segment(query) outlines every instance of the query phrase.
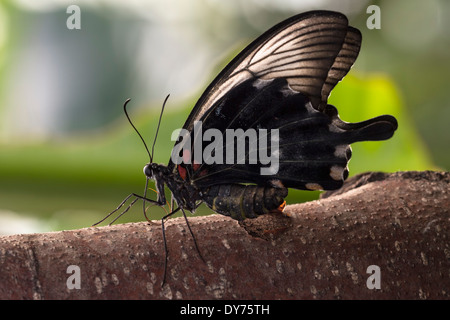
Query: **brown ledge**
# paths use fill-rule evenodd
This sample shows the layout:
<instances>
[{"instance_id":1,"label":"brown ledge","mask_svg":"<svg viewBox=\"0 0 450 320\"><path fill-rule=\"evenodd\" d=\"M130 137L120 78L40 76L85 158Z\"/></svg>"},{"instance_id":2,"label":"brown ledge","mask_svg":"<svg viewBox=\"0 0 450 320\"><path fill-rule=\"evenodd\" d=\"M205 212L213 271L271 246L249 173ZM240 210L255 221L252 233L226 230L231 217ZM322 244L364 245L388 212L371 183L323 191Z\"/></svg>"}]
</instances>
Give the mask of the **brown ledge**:
<instances>
[{"instance_id":1,"label":"brown ledge","mask_svg":"<svg viewBox=\"0 0 450 320\"><path fill-rule=\"evenodd\" d=\"M184 220L180 218L169 220L165 226L169 253L167 283L161 287L164 265L164 254L160 222L150 225L146 222L50 233L7 236L0 237L0 299L448 299L450 295L450 249L449 245L450 225L449 172L428 172L368 173L350 178L341 190L324 194L321 200L285 207L287 216L267 215L240 223L220 215L189 218L190 223L206 263L200 259ZM71 264L80 267L80 289L69 289L66 283L71 274L66 271ZM371 264L379 267L380 289L368 289L367 280L372 274L366 271Z\"/></svg>"}]
</instances>

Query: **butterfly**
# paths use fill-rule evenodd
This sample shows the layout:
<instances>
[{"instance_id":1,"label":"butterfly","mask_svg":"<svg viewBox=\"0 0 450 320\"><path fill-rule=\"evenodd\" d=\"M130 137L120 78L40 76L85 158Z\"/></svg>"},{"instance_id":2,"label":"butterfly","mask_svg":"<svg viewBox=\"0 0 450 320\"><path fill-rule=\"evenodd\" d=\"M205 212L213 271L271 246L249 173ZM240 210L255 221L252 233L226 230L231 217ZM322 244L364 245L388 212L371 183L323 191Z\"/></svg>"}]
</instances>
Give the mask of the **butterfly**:
<instances>
[{"instance_id":1,"label":"butterfly","mask_svg":"<svg viewBox=\"0 0 450 320\"><path fill-rule=\"evenodd\" d=\"M161 206L166 204L165 186L169 188L176 206L161 220L167 264L167 248L165 237L164 220L180 210L187 222L185 210L193 212L203 202L216 212L238 220L253 218L266 213L283 211L289 188L308 190L331 190L340 188L348 175L348 162L352 154L350 144L360 141L372 141L389 139L397 128L397 121L393 116L384 115L356 123L351 123L341 120L335 107L327 103L328 96L337 83L347 74L357 58L360 49L362 36L359 30L350 26L345 15L330 11L312 11L296 15L276 25L261 35L236 56L216 77L197 101L180 132L170 159L167 165L153 163L153 155L156 136L150 153L142 137L132 123L124 107L128 119L143 141L151 160L144 167L146 182L144 195L130 194L111 214L120 209L131 198L135 198L121 214L125 213L139 199L143 200L146 215L145 202ZM148 199L146 193L150 178L154 180L157 192L157 200ZM227 140L229 132L240 133ZM232 152L233 156L221 161L220 156L227 157ZM217 144L204 146L205 140ZM198 249L192 230L187 223L190 232ZM267 156L272 159L274 163L268 163ZM157 132L161 122L161 112Z\"/></svg>"}]
</instances>

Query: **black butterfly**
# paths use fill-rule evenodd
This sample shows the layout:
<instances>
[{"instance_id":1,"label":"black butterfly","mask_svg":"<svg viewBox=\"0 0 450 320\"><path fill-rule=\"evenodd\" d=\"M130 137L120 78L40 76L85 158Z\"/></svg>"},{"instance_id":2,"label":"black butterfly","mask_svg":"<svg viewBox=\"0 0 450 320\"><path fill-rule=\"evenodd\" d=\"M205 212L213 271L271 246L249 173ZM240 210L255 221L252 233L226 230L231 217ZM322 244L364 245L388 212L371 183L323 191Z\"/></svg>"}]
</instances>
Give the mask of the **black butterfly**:
<instances>
[{"instance_id":1,"label":"black butterfly","mask_svg":"<svg viewBox=\"0 0 450 320\"><path fill-rule=\"evenodd\" d=\"M252 218L270 212L282 211L289 188L309 190L328 190L340 188L348 175L347 164L351 156L350 144L359 141L389 139L397 128L397 121L393 116L385 115L357 123L349 123L341 120L335 107L326 103L332 89L347 74L357 57L361 43L361 32L349 25L346 17L341 13L326 11L313 11L294 16L278 24L256 39L228 64L207 88L194 107L184 125L168 166L152 163L154 143L149 163L143 168L147 179L144 195L131 194L111 214L121 208L128 199L135 198L122 215L139 199L162 206L166 204L164 186L168 187L177 206L161 220L167 261L167 250L164 231L164 219L181 210L186 219L185 210L193 211L203 202L218 213L237 219ZM249 161L252 147L247 144L242 161L209 163L194 158L196 135L207 133L207 129L214 129L222 134L224 142L226 129L259 130L267 134L257 139L269 138L278 143L276 149L271 145L265 148L266 154L278 156L278 169L263 175L261 169L267 168L267 163ZM146 198L148 179L155 180L158 196L156 201ZM201 131L195 132L195 123L201 121ZM184 162L174 163L174 157L183 158ZM225 151L216 148L210 155ZM273 132L279 135L273 140ZM235 145L232 151L238 151ZM193 146L187 143L194 141Z\"/></svg>"}]
</instances>

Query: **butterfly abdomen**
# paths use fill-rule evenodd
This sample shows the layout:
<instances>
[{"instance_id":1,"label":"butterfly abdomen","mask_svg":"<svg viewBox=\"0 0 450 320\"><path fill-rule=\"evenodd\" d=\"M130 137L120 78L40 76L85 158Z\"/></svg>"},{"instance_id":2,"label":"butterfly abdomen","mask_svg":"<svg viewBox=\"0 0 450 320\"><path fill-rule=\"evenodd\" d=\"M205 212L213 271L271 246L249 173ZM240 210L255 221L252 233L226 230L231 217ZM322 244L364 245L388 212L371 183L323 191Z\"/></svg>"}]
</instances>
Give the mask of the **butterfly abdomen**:
<instances>
[{"instance_id":1,"label":"butterfly abdomen","mask_svg":"<svg viewBox=\"0 0 450 320\"><path fill-rule=\"evenodd\" d=\"M230 217L237 220L242 220L248 218L255 218L260 215L275 211L281 211L284 207L284 198L288 195L288 190L283 187L249 185L233 184L223 184L210 187L203 195L203 201L213 210L219 213Z\"/></svg>"}]
</instances>

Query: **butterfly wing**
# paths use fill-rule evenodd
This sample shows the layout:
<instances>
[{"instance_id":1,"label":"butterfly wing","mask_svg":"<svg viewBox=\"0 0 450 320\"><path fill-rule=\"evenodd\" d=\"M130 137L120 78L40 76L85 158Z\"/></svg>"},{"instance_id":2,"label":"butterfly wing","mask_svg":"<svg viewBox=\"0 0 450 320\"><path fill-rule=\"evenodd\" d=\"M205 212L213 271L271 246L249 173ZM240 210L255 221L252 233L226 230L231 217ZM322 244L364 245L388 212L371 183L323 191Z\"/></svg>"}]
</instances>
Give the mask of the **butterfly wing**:
<instances>
[{"instance_id":1,"label":"butterfly wing","mask_svg":"<svg viewBox=\"0 0 450 320\"><path fill-rule=\"evenodd\" d=\"M208 112L200 119L202 124L201 130L203 138L208 130L213 129L219 130L222 135L222 143L217 145L213 153L208 151L202 154L202 164L195 164L193 157L196 147L206 151L210 143L195 139L195 135L191 135L194 142L188 153L193 164L179 164L187 173L188 179L201 187L225 183L253 183L261 185L280 180L285 187L301 189L322 189L329 190L339 188L348 175L347 164L351 156L350 144L358 141L387 139L392 135L396 127L396 120L390 116L382 116L358 123L348 123L341 120L334 106L327 105L323 112L315 109L308 97L291 89L285 78L269 80L250 79L240 84L219 101L217 107ZM257 132L256 139L229 138L229 132L234 133L238 130L251 133ZM252 164L250 156L256 150L258 162ZM263 165L261 161L261 153L271 160ZM222 161L209 161L209 157L218 156ZM228 162L225 157L231 154L233 158ZM267 134L260 134L263 128ZM243 145L244 151L238 152Z\"/></svg>"},{"instance_id":2,"label":"butterfly wing","mask_svg":"<svg viewBox=\"0 0 450 320\"><path fill-rule=\"evenodd\" d=\"M255 40L237 55L218 75L206 89L194 107L183 128L191 131L194 121L198 120L222 97L239 84L251 78L272 79L282 77L287 79L289 84L295 91L303 93L311 98L315 107L319 108L320 102L326 101L328 96L335 84L343 78L355 61L360 49L361 37L359 30L348 26L348 21L344 14L328 11L312 11L294 16L274 26Z\"/></svg>"},{"instance_id":3,"label":"butterfly wing","mask_svg":"<svg viewBox=\"0 0 450 320\"><path fill-rule=\"evenodd\" d=\"M288 187L303 189L334 189L341 186L348 173L346 166L351 154L349 144L356 141L375 140L391 135L397 126L392 117L377 118L358 124L349 124L339 119L336 109L326 103L329 94L333 88L346 74L354 63L360 49L361 35L358 30L348 26L347 18L339 13L324 11L315 11L295 16L277 25L255 40L234 59L228 65L209 86L194 107L184 126L190 139L179 138L177 145L179 150L183 149L182 141L197 141L194 135L194 125L197 120L202 122L202 133L213 128L221 132L225 141L225 131L230 130L266 129L269 134L265 139L270 141L272 129L278 130L279 147L275 150L271 145L265 148L266 154L278 156L278 167L268 169L271 174L261 175L262 164L249 164L250 146L243 155L242 163L236 158L234 164L220 163L194 163L194 145L182 156L189 158L192 164L183 163L176 165L170 160L169 168L201 187L224 183L249 183L264 184L278 180ZM222 154L229 151L224 144ZM238 153L235 145L234 154Z\"/></svg>"}]
</instances>

